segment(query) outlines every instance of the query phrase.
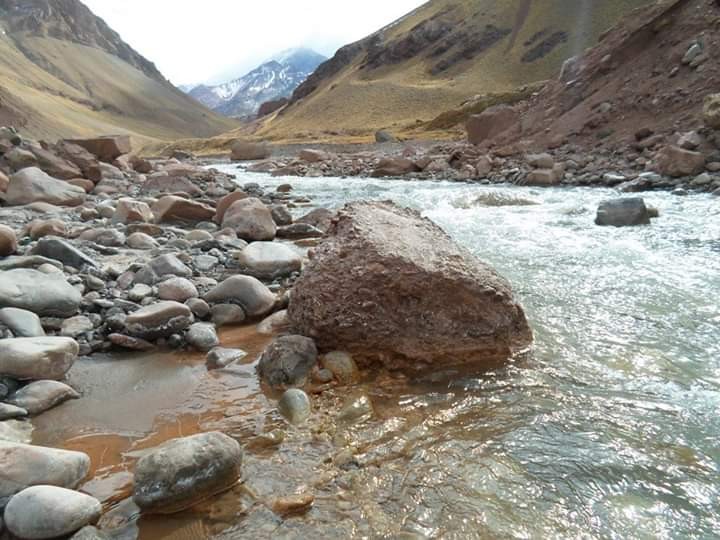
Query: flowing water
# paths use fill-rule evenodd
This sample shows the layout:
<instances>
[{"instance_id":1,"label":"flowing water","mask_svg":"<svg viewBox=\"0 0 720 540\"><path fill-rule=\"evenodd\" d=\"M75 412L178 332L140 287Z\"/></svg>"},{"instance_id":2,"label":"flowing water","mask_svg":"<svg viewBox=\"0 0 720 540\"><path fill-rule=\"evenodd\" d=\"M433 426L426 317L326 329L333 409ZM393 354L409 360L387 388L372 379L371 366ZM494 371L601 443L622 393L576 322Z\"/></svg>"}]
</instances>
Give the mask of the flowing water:
<instances>
[{"instance_id":1,"label":"flowing water","mask_svg":"<svg viewBox=\"0 0 720 540\"><path fill-rule=\"evenodd\" d=\"M441 370L411 378L381 371L370 374L355 388L334 390L314 398L316 412L306 427L288 428L273 409L274 401L260 391L250 364L235 372L207 375L192 356L167 369L168 358L145 359L166 384L143 382L168 409L147 425L99 426L86 411L71 437L56 435L50 427L39 429L39 439L88 450L116 453L93 486L112 507L128 481L128 462L151 441L190 431L221 429L247 443L244 471L245 485L258 496L254 498L238 488L190 514L160 520L144 518L138 523L141 538L200 538L216 534L223 538L719 538L720 534L720 199L702 195L679 197L666 193L645 194L646 201L661 212L651 226L619 229L593 226L596 205L614 192L600 189L533 189L436 182L353 179L289 179L239 173L239 183L257 182L268 189L289 181L297 195L309 195L316 206L337 207L353 199L390 199L416 208L442 226L454 239L509 278L524 306L536 334L535 354L507 365L468 370ZM282 518L268 510L273 496L312 492L316 502L306 514ZM374 413L354 422L336 422L335 415L349 394L369 396ZM247 331L235 331L223 337L224 345L252 342L259 351L262 344ZM267 444L266 434L279 429L285 434L282 443ZM151 385L168 388L173 400L158 397ZM121 427L127 435L122 445L111 443ZM127 404L136 424L145 417Z\"/></svg>"}]
</instances>

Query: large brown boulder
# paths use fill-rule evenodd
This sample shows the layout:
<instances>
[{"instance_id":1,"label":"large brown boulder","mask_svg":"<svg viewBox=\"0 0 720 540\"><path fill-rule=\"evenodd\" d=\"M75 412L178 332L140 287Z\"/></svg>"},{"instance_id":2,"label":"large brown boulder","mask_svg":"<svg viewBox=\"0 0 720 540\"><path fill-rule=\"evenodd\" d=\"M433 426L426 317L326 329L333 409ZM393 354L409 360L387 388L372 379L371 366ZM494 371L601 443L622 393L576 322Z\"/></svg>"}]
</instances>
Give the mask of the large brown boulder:
<instances>
[{"instance_id":1,"label":"large brown boulder","mask_svg":"<svg viewBox=\"0 0 720 540\"><path fill-rule=\"evenodd\" d=\"M256 198L250 197L233 202L227 210L224 215L222 223L222 228L230 228L234 230L239 238L249 241L266 241L275 239L277 227L272 217L271 209L260 200Z\"/></svg>"},{"instance_id":2,"label":"large brown boulder","mask_svg":"<svg viewBox=\"0 0 720 540\"><path fill-rule=\"evenodd\" d=\"M344 350L362 359L388 361L394 360L455 363L505 358L530 347L533 337L522 307L514 297L510 284L493 269L456 244L444 231L414 210L404 209L388 202L364 202L349 204L339 212L326 240L318 247L291 294L288 316L294 332L314 339L323 351Z\"/></svg>"},{"instance_id":3,"label":"large brown boulder","mask_svg":"<svg viewBox=\"0 0 720 540\"><path fill-rule=\"evenodd\" d=\"M60 141L54 146L54 151L60 156L66 160L74 164L85 174L87 174L88 170L97 164L97 158L81 146L67 141Z\"/></svg>"},{"instance_id":4,"label":"large brown boulder","mask_svg":"<svg viewBox=\"0 0 720 540\"><path fill-rule=\"evenodd\" d=\"M372 172L372 177L388 177L401 176L415 172L419 172L421 169L416 163L409 159L402 157L389 157L380 160Z\"/></svg>"},{"instance_id":5,"label":"large brown boulder","mask_svg":"<svg viewBox=\"0 0 720 540\"><path fill-rule=\"evenodd\" d=\"M519 114L512 107L505 105L499 105L489 108L480 114L471 116L466 123L466 128L468 136L468 141L472 144L478 145L495 137L511 129L515 129L519 128L520 122Z\"/></svg>"},{"instance_id":6,"label":"large brown boulder","mask_svg":"<svg viewBox=\"0 0 720 540\"><path fill-rule=\"evenodd\" d=\"M11 176L6 195L6 201L9 206L14 206L42 202L62 206L76 206L84 202L86 195L85 191L81 188L50 176L36 167L29 167L21 170Z\"/></svg>"},{"instance_id":7,"label":"large brown boulder","mask_svg":"<svg viewBox=\"0 0 720 540\"><path fill-rule=\"evenodd\" d=\"M231 146L231 160L236 161L253 161L267 159L271 154L271 149L267 144L238 140Z\"/></svg>"},{"instance_id":8,"label":"large brown boulder","mask_svg":"<svg viewBox=\"0 0 720 540\"><path fill-rule=\"evenodd\" d=\"M153 205L151 209L157 223L169 223L173 222L188 223L194 223L211 220L215 214L215 209L202 203L176 196L169 195L161 198Z\"/></svg>"},{"instance_id":9,"label":"large brown boulder","mask_svg":"<svg viewBox=\"0 0 720 540\"><path fill-rule=\"evenodd\" d=\"M130 153L132 149L130 137L126 135L112 135L86 139L76 139L66 141L82 147L102 161L109 163L124 154Z\"/></svg>"},{"instance_id":10,"label":"large brown boulder","mask_svg":"<svg viewBox=\"0 0 720 540\"><path fill-rule=\"evenodd\" d=\"M662 148L655 157L655 161L657 172L667 176L674 177L693 176L699 174L705 170L705 160L703 155L698 152L683 149L677 146L668 145Z\"/></svg>"},{"instance_id":11,"label":"large brown boulder","mask_svg":"<svg viewBox=\"0 0 720 540\"><path fill-rule=\"evenodd\" d=\"M52 152L41 147L37 147L30 149L36 158L38 167L48 174L59 179L67 180L82 177L83 171L73 163L59 156Z\"/></svg>"}]
</instances>

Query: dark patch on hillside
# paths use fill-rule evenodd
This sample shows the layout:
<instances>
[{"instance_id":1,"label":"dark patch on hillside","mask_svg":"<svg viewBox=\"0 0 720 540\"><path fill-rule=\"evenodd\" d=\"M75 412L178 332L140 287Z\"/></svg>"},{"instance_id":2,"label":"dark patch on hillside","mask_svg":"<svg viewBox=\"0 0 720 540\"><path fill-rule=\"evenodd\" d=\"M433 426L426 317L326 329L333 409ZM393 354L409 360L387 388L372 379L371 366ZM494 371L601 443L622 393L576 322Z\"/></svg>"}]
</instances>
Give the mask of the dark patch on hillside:
<instances>
[{"instance_id":1,"label":"dark patch on hillside","mask_svg":"<svg viewBox=\"0 0 720 540\"><path fill-rule=\"evenodd\" d=\"M555 49L559 45L568 41L569 37L566 31L556 31L524 54L521 59L523 63L530 63L544 57Z\"/></svg>"}]
</instances>

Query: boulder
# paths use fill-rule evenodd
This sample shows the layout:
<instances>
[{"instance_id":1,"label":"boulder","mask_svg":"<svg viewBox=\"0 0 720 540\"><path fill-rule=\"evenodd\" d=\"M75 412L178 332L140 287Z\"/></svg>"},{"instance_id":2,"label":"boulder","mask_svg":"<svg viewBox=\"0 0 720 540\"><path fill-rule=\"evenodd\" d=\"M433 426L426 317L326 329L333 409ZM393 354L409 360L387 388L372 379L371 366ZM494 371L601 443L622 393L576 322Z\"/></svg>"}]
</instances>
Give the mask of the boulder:
<instances>
[{"instance_id":1,"label":"boulder","mask_svg":"<svg viewBox=\"0 0 720 540\"><path fill-rule=\"evenodd\" d=\"M5 225L0 224L0 258L14 254L17 250L17 240L16 235L13 229Z\"/></svg>"},{"instance_id":2,"label":"boulder","mask_svg":"<svg viewBox=\"0 0 720 540\"><path fill-rule=\"evenodd\" d=\"M86 175L91 167L97 165L97 158L81 146L65 141L59 141L55 146L54 150L61 157L77 166L82 171L83 175Z\"/></svg>"},{"instance_id":3,"label":"boulder","mask_svg":"<svg viewBox=\"0 0 720 540\"><path fill-rule=\"evenodd\" d=\"M231 161L253 161L266 159L270 157L271 153L271 149L269 145L262 143L257 143L246 141L238 140L231 146Z\"/></svg>"},{"instance_id":4,"label":"boulder","mask_svg":"<svg viewBox=\"0 0 720 540\"><path fill-rule=\"evenodd\" d=\"M112 218L112 222L125 224L132 223L148 223L154 220L153 214L150 208L146 203L127 198L121 198L117 203L116 209Z\"/></svg>"},{"instance_id":5,"label":"boulder","mask_svg":"<svg viewBox=\"0 0 720 540\"><path fill-rule=\"evenodd\" d=\"M135 276L135 283L141 283L149 285L153 285L165 276L174 276L188 278L192 276L192 270L183 263L173 254L165 254L153 259L144 267L139 270Z\"/></svg>"},{"instance_id":6,"label":"boulder","mask_svg":"<svg viewBox=\"0 0 720 540\"><path fill-rule=\"evenodd\" d=\"M132 147L130 137L126 135L113 135L87 139L81 139L67 140L66 142L77 145L85 149L99 159L107 163L111 163L117 158L132 151Z\"/></svg>"},{"instance_id":7,"label":"boulder","mask_svg":"<svg viewBox=\"0 0 720 540\"><path fill-rule=\"evenodd\" d=\"M29 204L37 202L43 202L59 206L77 206L84 202L86 195L85 191L81 188L50 176L37 167L28 167L12 175L8 187L5 197L8 205L13 206Z\"/></svg>"},{"instance_id":8,"label":"boulder","mask_svg":"<svg viewBox=\"0 0 720 540\"><path fill-rule=\"evenodd\" d=\"M97 499L82 493L55 486L32 486L13 496L5 509L4 519L8 530L14 535L20 538L35 540L51 539L74 533L85 526L98 520L102 513L102 505Z\"/></svg>"},{"instance_id":9,"label":"boulder","mask_svg":"<svg viewBox=\"0 0 720 540\"><path fill-rule=\"evenodd\" d=\"M321 150L309 149L305 149L300 151L299 156L298 156L300 160L310 163L317 163L327 161L331 159L331 155L326 152Z\"/></svg>"},{"instance_id":10,"label":"boulder","mask_svg":"<svg viewBox=\"0 0 720 540\"><path fill-rule=\"evenodd\" d=\"M380 144L385 143L393 143L398 142L397 138L393 134L386 130L380 130L375 133L375 141Z\"/></svg>"},{"instance_id":11,"label":"boulder","mask_svg":"<svg viewBox=\"0 0 720 540\"><path fill-rule=\"evenodd\" d=\"M230 206L237 201L248 198L248 194L239 190L230 193L219 200L216 209L216 214L214 220L216 224L222 224L225 214Z\"/></svg>"},{"instance_id":12,"label":"boulder","mask_svg":"<svg viewBox=\"0 0 720 540\"><path fill-rule=\"evenodd\" d=\"M180 223L194 223L211 220L215 215L215 209L202 203L176 196L164 196L151 207L157 223L179 222Z\"/></svg>"},{"instance_id":13,"label":"boulder","mask_svg":"<svg viewBox=\"0 0 720 540\"><path fill-rule=\"evenodd\" d=\"M255 278L250 276L236 275L223 281L207 293L204 298L209 304L229 304L241 307L247 318L258 318L268 314L274 307L276 300L275 295L263 284Z\"/></svg>"},{"instance_id":14,"label":"boulder","mask_svg":"<svg viewBox=\"0 0 720 540\"><path fill-rule=\"evenodd\" d=\"M698 152L683 149L677 146L667 145L660 150L656 155L655 160L655 164L659 173L671 177L694 176L704 171L705 165L705 160L702 154Z\"/></svg>"},{"instance_id":15,"label":"boulder","mask_svg":"<svg viewBox=\"0 0 720 540\"><path fill-rule=\"evenodd\" d=\"M542 168L538 168L529 172L523 184L531 186L552 186L560 184L563 175L559 168L548 169Z\"/></svg>"},{"instance_id":16,"label":"boulder","mask_svg":"<svg viewBox=\"0 0 720 540\"><path fill-rule=\"evenodd\" d=\"M84 453L24 444L14 443L0 440L0 507L4 506L2 500L31 486L42 485L50 485L72 489L76 488L88 473L91 463L89 456Z\"/></svg>"},{"instance_id":17,"label":"boulder","mask_svg":"<svg viewBox=\"0 0 720 540\"><path fill-rule=\"evenodd\" d=\"M185 193L191 196L199 196L202 192L199 188L188 179L183 177L171 176L163 171L153 175L142 185L141 192L144 193L165 194L172 193Z\"/></svg>"},{"instance_id":18,"label":"boulder","mask_svg":"<svg viewBox=\"0 0 720 540\"><path fill-rule=\"evenodd\" d=\"M371 177L392 177L401 176L415 172L418 172L422 169L413 161L403 157L389 157L380 160L372 172Z\"/></svg>"},{"instance_id":19,"label":"boulder","mask_svg":"<svg viewBox=\"0 0 720 540\"><path fill-rule=\"evenodd\" d=\"M242 452L239 443L233 439L219 432L210 432L170 441L151 451L140 459L136 465L134 483L133 500L144 513L170 514L182 511L206 499L231 488L239 479L242 460Z\"/></svg>"},{"instance_id":20,"label":"boulder","mask_svg":"<svg viewBox=\"0 0 720 540\"><path fill-rule=\"evenodd\" d=\"M82 177L83 173L79 167L50 151L40 147L32 148L32 153L35 155L38 167L51 176L59 179L66 180Z\"/></svg>"},{"instance_id":21,"label":"boulder","mask_svg":"<svg viewBox=\"0 0 720 540\"><path fill-rule=\"evenodd\" d=\"M720 93L706 96L703 108L703 119L706 126L716 130L720 130Z\"/></svg>"},{"instance_id":22,"label":"boulder","mask_svg":"<svg viewBox=\"0 0 720 540\"><path fill-rule=\"evenodd\" d=\"M296 333L313 338L321 350L341 350L350 353L357 360L445 362L457 363L506 358L526 349L532 344L533 336L521 306L514 296L510 283L488 265L477 260L436 225L415 211L401 208L389 202L352 203L340 211L327 239L318 247L292 291L288 311L290 323Z\"/></svg>"},{"instance_id":23,"label":"boulder","mask_svg":"<svg viewBox=\"0 0 720 540\"><path fill-rule=\"evenodd\" d=\"M334 218L336 217L336 212L330 210L325 208L317 208L296 220L296 223L302 223L310 225L324 232L328 231Z\"/></svg>"},{"instance_id":24,"label":"boulder","mask_svg":"<svg viewBox=\"0 0 720 540\"><path fill-rule=\"evenodd\" d=\"M274 387L291 386L302 386L306 383L313 368L318 364L318 353L315 343L312 339L298 335L289 335L275 338L265 350L260 359L258 366L258 372L262 380Z\"/></svg>"},{"instance_id":25,"label":"boulder","mask_svg":"<svg viewBox=\"0 0 720 540\"><path fill-rule=\"evenodd\" d=\"M506 105L499 105L488 108L480 114L471 116L466 123L466 129L468 137L468 141L472 144L477 145L490 140L503 133L512 129L518 129L520 125L520 118L518 113L513 107Z\"/></svg>"},{"instance_id":26,"label":"boulder","mask_svg":"<svg viewBox=\"0 0 720 540\"><path fill-rule=\"evenodd\" d=\"M309 396L303 391L299 389L294 388L286 391L281 397L278 403L278 409L285 419L293 425L299 425L303 423L310 417L312 410Z\"/></svg>"},{"instance_id":27,"label":"boulder","mask_svg":"<svg viewBox=\"0 0 720 540\"><path fill-rule=\"evenodd\" d=\"M173 277L158 284L158 297L162 300L166 300L178 302L184 302L191 298L195 298L198 297L198 291L194 284L188 279L180 277Z\"/></svg>"},{"instance_id":28,"label":"boulder","mask_svg":"<svg viewBox=\"0 0 720 540\"><path fill-rule=\"evenodd\" d=\"M0 194L4 194L5 193L7 189L9 184L9 180L8 176L4 172L0 170Z\"/></svg>"},{"instance_id":29,"label":"boulder","mask_svg":"<svg viewBox=\"0 0 720 540\"><path fill-rule=\"evenodd\" d=\"M605 201L601 203L598 209L595 224L602 226L611 226L620 227L625 226L646 225L650 224L650 215L643 198L625 198Z\"/></svg>"},{"instance_id":30,"label":"boulder","mask_svg":"<svg viewBox=\"0 0 720 540\"><path fill-rule=\"evenodd\" d=\"M242 273L262 279L272 280L302 270L302 257L295 251L286 245L274 242L253 242L235 256Z\"/></svg>"},{"instance_id":31,"label":"boulder","mask_svg":"<svg viewBox=\"0 0 720 540\"><path fill-rule=\"evenodd\" d=\"M9 307L0 309L0 322L10 329L15 337L41 337L45 335L40 319L36 314L26 310Z\"/></svg>"},{"instance_id":32,"label":"boulder","mask_svg":"<svg viewBox=\"0 0 720 540\"><path fill-rule=\"evenodd\" d=\"M246 352L240 349L231 349L219 347L216 347L208 352L206 359L206 364L209 369L218 369L226 367L233 363L241 360L247 356Z\"/></svg>"},{"instance_id":33,"label":"boulder","mask_svg":"<svg viewBox=\"0 0 720 540\"><path fill-rule=\"evenodd\" d=\"M33 255L37 255L56 260L63 264L77 269L81 269L86 266L95 268L96 264L94 260L65 240L55 237L44 237L39 240L29 253Z\"/></svg>"},{"instance_id":34,"label":"boulder","mask_svg":"<svg viewBox=\"0 0 720 540\"><path fill-rule=\"evenodd\" d=\"M6 401L11 404L24 409L31 415L37 415L42 413L71 399L76 399L80 397L79 393L69 386L61 382L50 380L43 380L33 382L23 387L10 397Z\"/></svg>"},{"instance_id":35,"label":"boulder","mask_svg":"<svg viewBox=\"0 0 720 540\"><path fill-rule=\"evenodd\" d=\"M75 340L67 337L29 337L0 340L0 374L20 380L39 380L44 379L61 380L73 365L79 352L79 346Z\"/></svg>"},{"instance_id":36,"label":"boulder","mask_svg":"<svg viewBox=\"0 0 720 540\"><path fill-rule=\"evenodd\" d=\"M251 197L239 200L232 203L224 215L222 223L222 228L230 228L235 231L238 237L248 241L256 241L273 240L276 234L277 227L273 219L270 208L256 198Z\"/></svg>"},{"instance_id":37,"label":"boulder","mask_svg":"<svg viewBox=\"0 0 720 540\"><path fill-rule=\"evenodd\" d=\"M190 308L178 302L166 301L150 305L128 315L125 322L126 328L130 335L145 340L153 340L169 336L186 329L193 323L194 319Z\"/></svg>"},{"instance_id":38,"label":"boulder","mask_svg":"<svg viewBox=\"0 0 720 540\"><path fill-rule=\"evenodd\" d=\"M52 316L65 317L74 315L78 311L82 298L81 293L67 282L64 276L58 273L48 274L32 269L19 268L0 273L0 307L13 307L27 310L41 316Z\"/></svg>"},{"instance_id":39,"label":"boulder","mask_svg":"<svg viewBox=\"0 0 720 540\"><path fill-rule=\"evenodd\" d=\"M198 351L207 352L220 345L220 341L216 332L215 325L208 323L196 323L191 325L186 334L186 340L189 345Z\"/></svg>"},{"instance_id":40,"label":"boulder","mask_svg":"<svg viewBox=\"0 0 720 540\"><path fill-rule=\"evenodd\" d=\"M218 327L241 324L247 319L247 317L242 307L232 304L217 304L212 306L211 311L212 322Z\"/></svg>"},{"instance_id":41,"label":"boulder","mask_svg":"<svg viewBox=\"0 0 720 540\"><path fill-rule=\"evenodd\" d=\"M3 157L10 167L12 171L18 171L28 167L32 167L37 165L37 159L33 153L27 150L16 147L5 153Z\"/></svg>"}]
</instances>

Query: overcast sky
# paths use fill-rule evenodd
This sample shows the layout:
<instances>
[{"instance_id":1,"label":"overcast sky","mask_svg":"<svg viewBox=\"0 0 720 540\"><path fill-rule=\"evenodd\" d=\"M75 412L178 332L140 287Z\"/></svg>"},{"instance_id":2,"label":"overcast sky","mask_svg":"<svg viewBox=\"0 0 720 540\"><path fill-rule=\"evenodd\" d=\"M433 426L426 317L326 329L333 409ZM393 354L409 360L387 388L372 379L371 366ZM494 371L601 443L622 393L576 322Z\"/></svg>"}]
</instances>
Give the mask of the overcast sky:
<instances>
[{"instance_id":1,"label":"overcast sky","mask_svg":"<svg viewBox=\"0 0 720 540\"><path fill-rule=\"evenodd\" d=\"M157 65L161 72L175 84L189 84L205 82L222 82L231 75L240 75L285 49L306 45L329 57L341 46L364 37L422 4L425 0L206 0L202 2L194 0L81 0L101 17L135 49Z\"/></svg>"}]
</instances>

